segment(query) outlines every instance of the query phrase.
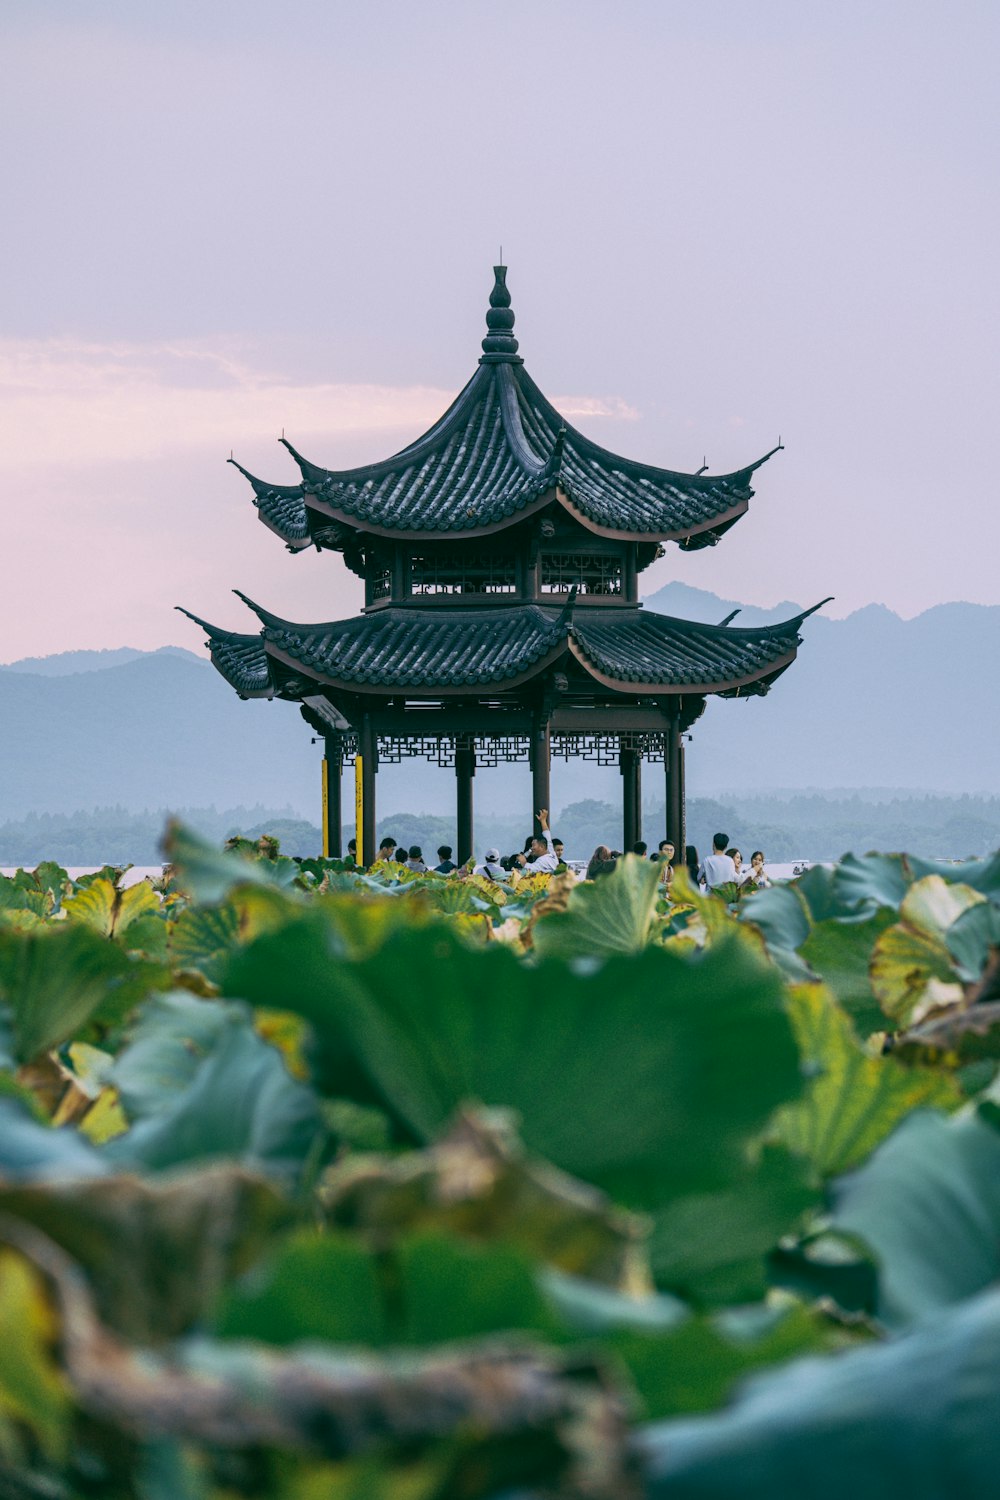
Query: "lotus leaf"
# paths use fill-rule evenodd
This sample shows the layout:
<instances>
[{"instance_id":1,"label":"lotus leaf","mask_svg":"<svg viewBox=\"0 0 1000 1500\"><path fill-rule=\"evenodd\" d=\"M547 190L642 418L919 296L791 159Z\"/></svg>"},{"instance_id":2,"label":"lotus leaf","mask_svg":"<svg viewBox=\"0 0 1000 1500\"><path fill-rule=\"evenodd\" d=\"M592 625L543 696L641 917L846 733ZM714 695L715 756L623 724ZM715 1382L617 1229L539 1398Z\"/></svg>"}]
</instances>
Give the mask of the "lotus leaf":
<instances>
[{"instance_id":1,"label":"lotus leaf","mask_svg":"<svg viewBox=\"0 0 1000 1500\"><path fill-rule=\"evenodd\" d=\"M225 991L304 1014L339 1063L337 1091L373 1097L420 1139L432 1140L456 1108L470 1099L517 1110L528 1149L633 1205L662 1204L681 1191L707 1192L740 1177L746 1140L764 1124L773 1107L799 1094L799 1062L776 974L735 938L690 961L656 949L608 961L598 972L583 974L554 958L527 969L504 944L471 951L449 930L396 931L374 956L350 967L331 962L315 928L303 925L259 940L234 957L224 982Z\"/></svg>"},{"instance_id":2,"label":"lotus leaf","mask_svg":"<svg viewBox=\"0 0 1000 1500\"><path fill-rule=\"evenodd\" d=\"M604 958L612 954L638 953L647 945L660 922L656 910L659 869L657 864L628 854L617 862L614 870L598 881L583 883L569 890L566 910L538 917L532 929L533 947L542 955L567 959L588 956Z\"/></svg>"},{"instance_id":3,"label":"lotus leaf","mask_svg":"<svg viewBox=\"0 0 1000 1500\"><path fill-rule=\"evenodd\" d=\"M906 1115L921 1107L956 1108L962 1098L953 1080L945 1073L904 1066L891 1055L872 1055L858 1043L849 1020L822 985L799 986L790 994L790 1011L803 1060L814 1075L802 1099L780 1110L775 1127L782 1142L809 1159L823 1177L837 1176L863 1161Z\"/></svg>"},{"instance_id":4,"label":"lotus leaf","mask_svg":"<svg viewBox=\"0 0 1000 1500\"><path fill-rule=\"evenodd\" d=\"M836 1185L834 1222L839 1229L861 1237L872 1249L879 1265L879 1314L889 1327L902 1327L982 1290L1000 1278L1000 1133L973 1111L950 1119L928 1110L911 1114L861 1169Z\"/></svg>"}]
</instances>

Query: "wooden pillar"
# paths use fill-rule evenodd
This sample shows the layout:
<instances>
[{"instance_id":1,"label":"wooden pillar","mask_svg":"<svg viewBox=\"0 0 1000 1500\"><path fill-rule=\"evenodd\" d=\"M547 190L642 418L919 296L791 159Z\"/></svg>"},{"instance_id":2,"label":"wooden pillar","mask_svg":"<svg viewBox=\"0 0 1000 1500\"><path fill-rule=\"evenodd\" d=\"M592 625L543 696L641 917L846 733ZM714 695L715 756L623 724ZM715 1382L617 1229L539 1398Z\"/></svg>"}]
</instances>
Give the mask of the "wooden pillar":
<instances>
[{"instance_id":1,"label":"wooden pillar","mask_svg":"<svg viewBox=\"0 0 1000 1500\"><path fill-rule=\"evenodd\" d=\"M340 858L342 854L342 796L343 740L339 733L334 732L324 736L324 756L322 764L322 849L324 858Z\"/></svg>"},{"instance_id":2,"label":"wooden pillar","mask_svg":"<svg viewBox=\"0 0 1000 1500\"><path fill-rule=\"evenodd\" d=\"M533 822L533 832L540 836L541 828L534 816L541 808L551 812L550 755L550 727L547 715L539 715L534 722L531 742L530 759L532 776Z\"/></svg>"},{"instance_id":3,"label":"wooden pillar","mask_svg":"<svg viewBox=\"0 0 1000 1500\"><path fill-rule=\"evenodd\" d=\"M623 780L623 850L628 853L641 837L641 755L637 750L622 747L619 754L619 767Z\"/></svg>"},{"instance_id":4,"label":"wooden pillar","mask_svg":"<svg viewBox=\"0 0 1000 1500\"><path fill-rule=\"evenodd\" d=\"M474 854L474 806L473 781L476 766L474 742L470 739L464 744L461 738L457 742L455 765L456 779L457 863L462 866Z\"/></svg>"},{"instance_id":5,"label":"wooden pillar","mask_svg":"<svg viewBox=\"0 0 1000 1500\"><path fill-rule=\"evenodd\" d=\"M366 713L362 717L358 743L360 766L360 816L357 820L356 835L359 841L358 863L366 867L372 863L376 854L376 809L375 780L377 769L377 740L373 730L370 714Z\"/></svg>"},{"instance_id":6,"label":"wooden pillar","mask_svg":"<svg viewBox=\"0 0 1000 1500\"><path fill-rule=\"evenodd\" d=\"M684 778L684 746L678 715L672 715L668 732L665 762L666 836L674 845L678 861L682 863L686 852L686 832Z\"/></svg>"}]
</instances>

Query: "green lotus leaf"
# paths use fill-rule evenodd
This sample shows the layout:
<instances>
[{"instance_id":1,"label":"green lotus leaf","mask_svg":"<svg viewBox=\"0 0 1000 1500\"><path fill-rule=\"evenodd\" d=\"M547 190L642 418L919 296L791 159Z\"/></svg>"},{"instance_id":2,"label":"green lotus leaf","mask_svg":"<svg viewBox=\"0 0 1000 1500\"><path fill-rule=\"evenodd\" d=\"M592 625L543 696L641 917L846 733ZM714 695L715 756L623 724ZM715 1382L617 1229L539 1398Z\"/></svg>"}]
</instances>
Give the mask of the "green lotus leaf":
<instances>
[{"instance_id":1,"label":"green lotus leaf","mask_svg":"<svg viewBox=\"0 0 1000 1500\"><path fill-rule=\"evenodd\" d=\"M739 921L753 926L763 935L768 951L789 977L796 980L809 978L808 969L796 953L809 936L811 925L808 908L793 885L781 885L758 891L740 907Z\"/></svg>"},{"instance_id":2,"label":"green lotus leaf","mask_svg":"<svg viewBox=\"0 0 1000 1500\"><path fill-rule=\"evenodd\" d=\"M0 1184L52 1178L68 1179L97 1177L110 1170L101 1155L73 1129L68 1127L54 1129L38 1120L24 1101L16 1097L0 1097Z\"/></svg>"},{"instance_id":3,"label":"green lotus leaf","mask_svg":"<svg viewBox=\"0 0 1000 1500\"><path fill-rule=\"evenodd\" d=\"M138 1000L155 977L150 971L133 965L126 954L85 925L66 922L23 933L0 929L0 998L11 1012L18 1061L26 1062L55 1045L76 1037L93 1018L116 1017Z\"/></svg>"},{"instance_id":4,"label":"green lotus leaf","mask_svg":"<svg viewBox=\"0 0 1000 1500\"><path fill-rule=\"evenodd\" d=\"M968 984L978 983L989 963L1000 950L1000 907L987 900L967 907L949 926L945 935L946 946L954 962L958 977Z\"/></svg>"},{"instance_id":5,"label":"green lotus leaf","mask_svg":"<svg viewBox=\"0 0 1000 1500\"><path fill-rule=\"evenodd\" d=\"M132 1168L159 1171L184 1163L217 1158L235 1159L250 1167L294 1183L300 1176L306 1159L324 1133L316 1099L311 1090L291 1077L279 1052L258 1037L241 1015L229 1018L206 1056L201 1059L187 1086L159 1111L147 1115L104 1147L103 1157L120 1169Z\"/></svg>"},{"instance_id":6,"label":"green lotus leaf","mask_svg":"<svg viewBox=\"0 0 1000 1500\"><path fill-rule=\"evenodd\" d=\"M261 885L291 888L299 875L299 868L291 858L274 860L247 855L236 849L220 850L214 845L175 820L171 820L164 835L163 846L165 857L174 866L173 877L176 886L201 902L221 902L233 888L242 885Z\"/></svg>"},{"instance_id":7,"label":"green lotus leaf","mask_svg":"<svg viewBox=\"0 0 1000 1500\"><path fill-rule=\"evenodd\" d=\"M873 991L869 967L873 945L894 920L894 914L883 907L875 915L862 920L838 920L827 918L816 920L799 953L812 972L825 982L842 1008L847 1012L862 1035L884 1028L885 1018Z\"/></svg>"},{"instance_id":8,"label":"green lotus leaf","mask_svg":"<svg viewBox=\"0 0 1000 1500\"><path fill-rule=\"evenodd\" d=\"M598 957L639 952L649 943L657 926L662 925L656 909L660 871L656 863L627 854L616 863L615 869L595 882L581 883L570 892L566 911L540 916L533 928L533 946L540 955L567 959L585 956Z\"/></svg>"},{"instance_id":9,"label":"green lotus leaf","mask_svg":"<svg viewBox=\"0 0 1000 1500\"><path fill-rule=\"evenodd\" d=\"M37 918L44 919L53 910L53 899L51 893L38 889L32 884L21 881L17 878L0 875L0 912L4 917L20 913L28 913Z\"/></svg>"},{"instance_id":10,"label":"green lotus leaf","mask_svg":"<svg viewBox=\"0 0 1000 1500\"><path fill-rule=\"evenodd\" d=\"M196 969L212 983L216 982L229 953L239 945L251 941L263 932L279 927L294 910L286 894L274 888L250 885L236 888L219 905L193 905L183 910L177 919L169 924L167 946L170 961L176 970Z\"/></svg>"},{"instance_id":11,"label":"green lotus leaf","mask_svg":"<svg viewBox=\"0 0 1000 1500\"><path fill-rule=\"evenodd\" d=\"M705 1412L726 1404L739 1384L758 1370L785 1365L806 1354L839 1353L865 1336L862 1330L849 1331L833 1323L820 1312L794 1303L772 1308L757 1306L711 1317L688 1318L673 1329L655 1333L625 1326L605 1331L604 1346L626 1366L640 1403L639 1415L652 1420L683 1414ZM729 1494L742 1496L742 1489L734 1488Z\"/></svg>"},{"instance_id":12,"label":"green lotus leaf","mask_svg":"<svg viewBox=\"0 0 1000 1500\"><path fill-rule=\"evenodd\" d=\"M175 991L151 997L130 1029L128 1042L113 1064L109 1078L117 1089L127 1116L132 1121L149 1118L172 1106L179 1094L191 1084L202 1062L232 1025L246 1022L247 1013L242 1006L199 998L186 991Z\"/></svg>"},{"instance_id":13,"label":"green lotus leaf","mask_svg":"<svg viewBox=\"0 0 1000 1500\"><path fill-rule=\"evenodd\" d=\"M779 1138L792 1150L807 1158L823 1177L836 1176L861 1163L904 1117L920 1107L956 1108L962 1097L953 1079L945 1073L902 1065L895 1057L869 1054L858 1042L849 1020L822 985L799 986L790 993L790 1012L803 1060L813 1076L802 1099L778 1111L775 1129Z\"/></svg>"},{"instance_id":14,"label":"green lotus leaf","mask_svg":"<svg viewBox=\"0 0 1000 1500\"><path fill-rule=\"evenodd\" d=\"M851 911L856 915L872 916L881 907L898 910L913 879L912 862L907 855L871 853L861 857L849 854L844 857L834 871L831 898L839 908Z\"/></svg>"},{"instance_id":15,"label":"green lotus leaf","mask_svg":"<svg viewBox=\"0 0 1000 1500\"><path fill-rule=\"evenodd\" d=\"M882 1500L891 1495L905 1495L908 1500L940 1500L943 1495L986 1497L994 1493L1000 1458L1000 1374L995 1352L1000 1338L1000 1294L994 1292L975 1299L900 1340L845 1352L835 1359L795 1360L784 1368L754 1376L729 1408L707 1416L656 1423L639 1432L635 1448L646 1473L644 1494L651 1500L768 1500L802 1494L806 1485L811 1500Z\"/></svg>"},{"instance_id":16,"label":"green lotus leaf","mask_svg":"<svg viewBox=\"0 0 1000 1500\"><path fill-rule=\"evenodd\" d=\"M837 1184L834 1222L840 1230L862 1237L874 1253L879 1266L879 1316L892 1328L902 1327L980 1291L1000 1279L1000 1133L974 1111L950 1118L926 1110L907 1117L864 1167Z\"/></svg>"},{"instance_id":17,"label":"green lotus leaf","mask_svg":"<svg viewBox=\"0 0 1000 1500\"><path fill-rule=\"evenodd\" d=\"M794 1232L803 1216L821 1206L815 1175L807 1162L778 1145L769 1145L750 1159L732 1186L717 1192L680 1197L656 1214L649 1254L656 1284L700 1305L748 1302L763 1297L767 1287L767 1258L781 1238Z\"/></svg>"},{"instance_id":18,"label":"green lotus leaf","mask_svg":"<svg viewBox=\"0 0 1000 1500\"><path fill-rule=\"evenodd\" d=\"M313 1339L377 1346L405 1344L430 1345L509 1331L557 1332L558 1322L538 1284L534 1265L524 1253L504 1245L478 1245L439 1233L425 1232L402 1237L377 1261L360 1243L340 1234L302 1232L295 1236L241 1286L230 1291L220 1317L220 1332L226 1337L259 1339L282 1346Z\"/></svg>"},{"instance_id":19,"label":"green lotus leaf","mask_svg":"<svg viewBox=\"0 0 1000 1500\"><path fill-rule=\"evenodd\" d=\"M689 961L655 947L633 957L610 959L595 972L581 973L553 958L528 968L502 944L474 951L448 929L398 930L371 957L350 966L337 962L321 926L303 923L260 939L234 956L222 982L225 992L306 1016L329 1059L322 1086L381 1104L419 1140L431 1140L460 1105L472 1099L517 1110L527 1148L628 1203L663 1204L677 1192L707 1192L736 1180L743 1170L745 1145L778 1104L796 1097L801 1087L798 1058L777 974L736 937Z\"/></svg>"}]
</instances>

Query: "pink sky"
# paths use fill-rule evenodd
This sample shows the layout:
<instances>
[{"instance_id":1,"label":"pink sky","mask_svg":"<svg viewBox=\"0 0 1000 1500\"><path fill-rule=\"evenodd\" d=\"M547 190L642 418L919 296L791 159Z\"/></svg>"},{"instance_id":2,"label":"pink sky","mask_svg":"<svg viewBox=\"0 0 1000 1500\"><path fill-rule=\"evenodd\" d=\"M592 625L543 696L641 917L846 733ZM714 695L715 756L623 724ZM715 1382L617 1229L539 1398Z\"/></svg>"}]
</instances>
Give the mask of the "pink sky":
<instances>
[{"instance_id":1,"label":"pink sky","mask_svg":"<svg viewBox=\"0 0 1000 1500\"><path fill-rule=\"evenodd\" d=\"M644 576L647 592L674 578L755 604L836 595L835 614L878 600L907 615L952 598L1000 603L995 564L996 270L996 8L984 3L800 6L793 0L536 4L348 3L113 5L110 0L7 0L0 181L9 224L0 249L0 478L5 570L0 661L76 647L200 645L200 633L171 609L178 602L225 626L253 628L231 587L302 621L350 614L360 603L358 584L330 554L289 556L259 522L227 455L276 482L298 477L276 440L282 429L313 460L334 467L381 458L429 426L476 367L492 262L503 238L522 352L533 376L579 427L612 449L675 468L726 471L756 458L781 436L788 448L761 471L751 512L716 549L684 557L675 549Z\"/></svg>"}]
</instances>

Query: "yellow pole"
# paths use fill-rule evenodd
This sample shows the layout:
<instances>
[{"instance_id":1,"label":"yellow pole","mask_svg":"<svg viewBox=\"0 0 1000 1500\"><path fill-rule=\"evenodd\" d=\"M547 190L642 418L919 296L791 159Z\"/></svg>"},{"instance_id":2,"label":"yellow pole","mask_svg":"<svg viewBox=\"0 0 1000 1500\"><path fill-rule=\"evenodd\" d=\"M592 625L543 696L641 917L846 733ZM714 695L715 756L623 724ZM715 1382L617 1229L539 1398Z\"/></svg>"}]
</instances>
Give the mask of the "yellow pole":
<instances>
[{"instance_id":1,"label":"yellow pole","mask_svg":"<svg viewBox=\"0 0 1000 1500\"><path fill-rule=\"evenodd\" d=\"M365 852L363 844L364 799L363 790L363 757L359 755L355 757L355 820L356 862L359 867L365 866Z\"/></svg>"},{"instance_id":2,"label":"yellow pole","mask_svg":"<svg viewBox=\"0 0 1000 1500\"><path fill-rule=\"evenodd\" d=\"M321 762L322 808L322 855L325 860L330 857L329 822L329 762L325 755Z\"/></svg>"}]
</instances>

